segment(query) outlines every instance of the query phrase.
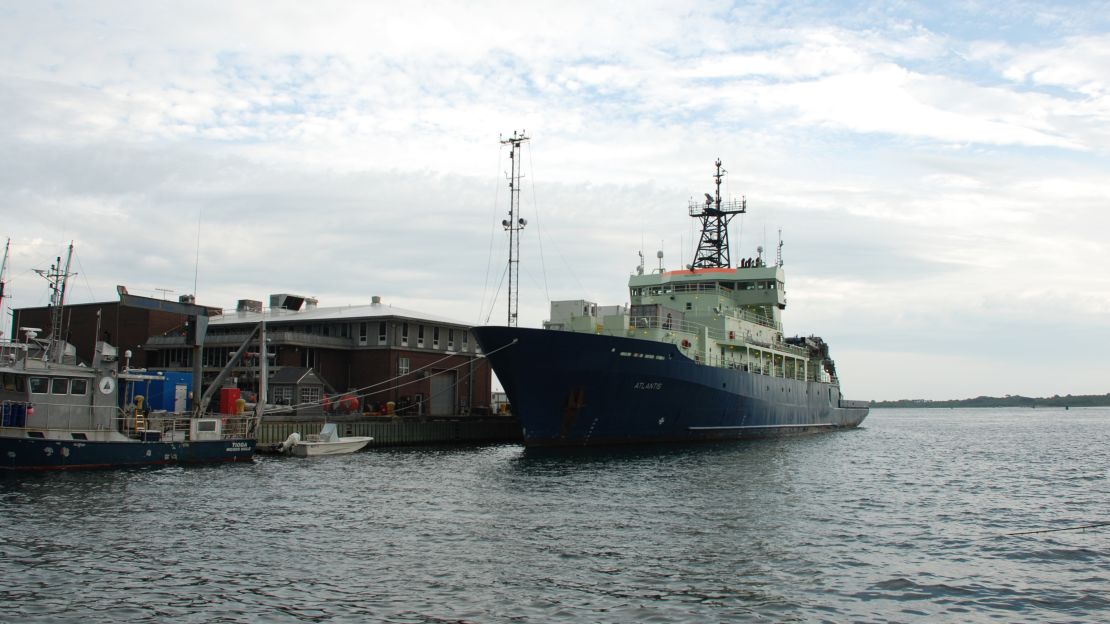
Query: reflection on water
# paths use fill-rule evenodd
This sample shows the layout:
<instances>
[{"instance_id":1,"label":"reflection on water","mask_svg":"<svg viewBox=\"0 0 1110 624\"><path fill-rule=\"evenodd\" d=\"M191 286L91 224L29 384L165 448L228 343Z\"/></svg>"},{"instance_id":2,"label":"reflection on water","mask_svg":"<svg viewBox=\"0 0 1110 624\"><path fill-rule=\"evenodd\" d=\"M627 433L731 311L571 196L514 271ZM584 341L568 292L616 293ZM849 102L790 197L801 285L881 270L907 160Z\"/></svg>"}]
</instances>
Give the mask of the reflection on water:
<instances>
[{"instance_id":1,"label":"reflection on water","mask_svg":"<svg viewBox=\"0 0 1110 624\"><path fill-rule=\"evenodd\" d=\"M0 475L0 556L6 621L389 621L393 622L520 621L877 621L998 619L1002 621L1099 620L1104 615L1108 529L1000 538L1004 532L1078 525L1110 516L1110 409L1040 410L877 410L860 430L801 437L688 445L559 450L504 446L378 449L349 456L313 459L263 457L248 465L140 469L45 475Z\"/></svg>"}]
</instances>

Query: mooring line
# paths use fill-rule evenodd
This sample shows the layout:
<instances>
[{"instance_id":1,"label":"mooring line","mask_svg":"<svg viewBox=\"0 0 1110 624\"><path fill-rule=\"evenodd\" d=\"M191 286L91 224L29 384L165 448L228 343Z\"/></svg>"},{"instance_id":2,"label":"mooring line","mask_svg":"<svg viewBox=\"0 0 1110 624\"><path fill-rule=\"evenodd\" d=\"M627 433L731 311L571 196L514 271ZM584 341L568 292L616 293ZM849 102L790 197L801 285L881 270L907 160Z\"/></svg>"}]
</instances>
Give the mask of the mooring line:
<instances>
[{"instance_id":1,"label":"mooring line","mask_svg":"<svg viewBox=\"0 0 1110 624\"><path fill-rule=\"evenodd\" d=\"M1110 526L1110 521L1105 521L1086 525L1053 529L1046 529L1026 531L1015 532L1000 534L1003 536L1012 536L1036 534L1056 532L1076 530L1080 530L1099 527Z\"/></svg>"}]
</instances>

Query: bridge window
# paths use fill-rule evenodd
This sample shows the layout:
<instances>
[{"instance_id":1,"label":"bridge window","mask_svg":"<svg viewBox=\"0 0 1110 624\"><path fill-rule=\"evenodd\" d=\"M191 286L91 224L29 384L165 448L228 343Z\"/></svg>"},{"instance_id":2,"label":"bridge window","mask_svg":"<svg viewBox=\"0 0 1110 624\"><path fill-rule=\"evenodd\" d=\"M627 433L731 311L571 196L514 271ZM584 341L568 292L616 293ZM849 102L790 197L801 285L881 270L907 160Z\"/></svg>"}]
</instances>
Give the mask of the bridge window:
<instances>
[{"instance_id":1,"label":"bridge window","mask_svg":"<svg viewBox=\"0 0 1110 624\"><path fill-rule=\"evenodd\" d=\"M53 378L51 381L51 394L60 395L65 395L69 393L69 379L63 378Z\"/></svg>"},{"instance_id":2,"label":"bridge window","mask_svg":"<svg viewBox=\"0 0 1110 624\"><path fill-rule=\"evenodd\" d=\"M83 395L87 394L88 380L84 379L72 379L70 391L72 395Z\"/></svg>"},{"instance_id":3,"label":"bridge window","mask_svg":"<svg viewBox=\"0 0 1110 624\"><path fill-rule=\"evenodd\" d=\"M18 392L22 393L25 389L25 378L21 376L8 373L3 373L3 386L4 390Z\"/></svg>"}]
</instances>

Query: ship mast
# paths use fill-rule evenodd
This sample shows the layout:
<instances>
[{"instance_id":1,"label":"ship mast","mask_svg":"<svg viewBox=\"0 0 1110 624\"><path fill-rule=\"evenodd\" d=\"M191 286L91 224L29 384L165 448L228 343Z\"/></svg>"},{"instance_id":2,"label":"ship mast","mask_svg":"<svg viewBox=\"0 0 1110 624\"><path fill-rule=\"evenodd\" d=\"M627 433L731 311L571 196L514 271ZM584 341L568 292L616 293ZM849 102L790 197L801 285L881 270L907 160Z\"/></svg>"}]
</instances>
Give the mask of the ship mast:
<instances>
[{"instance_id":1,"label":"ship mast","mask_svg":"<svg viewBox=\"0 0 1110 624\"><path fill-rule=\"evenodd\" d=\"M519 202L520 186L519 182L521 178L519 152L521 144L529 140L522 130L519 136L515 130L513 136L506 139L501 139L501 144L510 144L511 171L509 175L510 203L509 218L502 221L503 228L509 233L508 290L508 306L507 325L516 328L518 319L519 277L519 248L521 233L527 222L524 218L518 216L520 211Z\"/></svg>"},{"instance_id":2,"label":"ship mast","mask_svg":"<svg viewBox=\"0 0 1110 624\"><path fill-rule=\"evenodd\" d=\"M47 279L50 284L51 292L50 304L52 308L50 341L47 351L47 357L57 363L62 363L66 342L62 334L64 312L63 308L68 277L72 276L70 269L73 252L73 245L72 240L68 248L67 257L64 269L62 268L60 256L56 258L56 263L47 271L35 269L35 272Z\"/></svg>"},{"instance_id":3,"label":"ship mast","mask_svg":"<svg viewBox=\"0 0 1110 624\"><path fill-rule=\"evenodd\" d=\"M5 297L5 283L10 245L10 238L8 238L5 247L2 263L0 263L0 315L2 315L3 307L3 301ZM0 327L0 336L3 336L3 329L1 324ZM0 316L0 323L2 323L2 316Z\"/></svg>"},{"instance_id":4,"label":"ship mast","mask_svg":"<svg viewBox=\"0 0 1110 624\"><path fill-rule=\"evenodd\" d=\"M694 260L688 267L692 270L703 268L727 268L731 267L728 238L728 224L735 215L746 213L746 199L722 201L720 190L723 176L728 172L722 169L720 158L715 161L716 169L714 176L716 189L714 195L705 194L706 199L704 203L690 201L689 206L689 216L701 219L701 234Z\"/></svg>"}]
</instances>

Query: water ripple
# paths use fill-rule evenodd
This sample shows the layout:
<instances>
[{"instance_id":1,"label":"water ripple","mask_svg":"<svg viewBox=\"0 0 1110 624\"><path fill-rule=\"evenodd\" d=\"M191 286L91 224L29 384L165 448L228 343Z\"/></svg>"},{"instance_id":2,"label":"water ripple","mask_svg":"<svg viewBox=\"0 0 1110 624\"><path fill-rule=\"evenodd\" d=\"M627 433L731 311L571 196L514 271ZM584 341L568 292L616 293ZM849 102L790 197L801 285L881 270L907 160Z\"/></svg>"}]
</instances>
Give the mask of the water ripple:
<instances>
[{"instance_id":1,"label":"water ripple","mask_svg":"<svg viewBox=\"0 0 1110 624\"><path fill-rule=\"evenodd\" d=\"M1074 526L1110 517L1110 409L1056 410L878 410L855 432L752 442L571 451L527 450L515 446L385 449L316 461L265 457L249 465L125 470L54 475L0 475L0 594L7 621L34 622L383 622L433 624L468 622L675 622L1106 621L1110 612L1109 528L1009 537L1003 533Z\"/></svg>"}]
</instances>

